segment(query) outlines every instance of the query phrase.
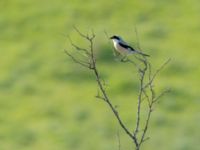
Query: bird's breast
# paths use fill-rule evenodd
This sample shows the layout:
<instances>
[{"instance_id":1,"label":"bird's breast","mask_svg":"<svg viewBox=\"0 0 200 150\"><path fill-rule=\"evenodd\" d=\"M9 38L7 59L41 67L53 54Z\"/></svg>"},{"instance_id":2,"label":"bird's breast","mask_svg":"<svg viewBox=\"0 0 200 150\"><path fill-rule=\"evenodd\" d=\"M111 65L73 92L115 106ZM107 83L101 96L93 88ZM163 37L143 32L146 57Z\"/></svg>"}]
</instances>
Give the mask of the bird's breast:
<instances>
[{"instance_id":1,"label":"bird's breast","mask_svg":"<svg viewBox=\"0 0 200 150\"><path fill-rule=\"evenodd\" d=\"M128 50L121 46L116 42L114 42L114 47L118 52L123 54L128 53Z\"/></svg>"}]
</instances>

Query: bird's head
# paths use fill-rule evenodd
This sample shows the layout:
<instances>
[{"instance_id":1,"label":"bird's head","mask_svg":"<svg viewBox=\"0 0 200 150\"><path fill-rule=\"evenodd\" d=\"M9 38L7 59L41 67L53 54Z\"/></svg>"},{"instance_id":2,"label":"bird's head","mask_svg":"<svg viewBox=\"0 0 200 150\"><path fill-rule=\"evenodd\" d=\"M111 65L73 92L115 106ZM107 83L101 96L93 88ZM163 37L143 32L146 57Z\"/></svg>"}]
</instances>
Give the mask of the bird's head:
<instances>
[{"instance_id":1,"label":"bird's head","mask_svg":"<svg viewBox=\"0 0 200 150\"><path fill-rule=\"evenodd\" d=\"M110 37L110 39L115 40L121 40L121 38L119 36L113 35L114 36Z\"/></svg>"}]
</instances>

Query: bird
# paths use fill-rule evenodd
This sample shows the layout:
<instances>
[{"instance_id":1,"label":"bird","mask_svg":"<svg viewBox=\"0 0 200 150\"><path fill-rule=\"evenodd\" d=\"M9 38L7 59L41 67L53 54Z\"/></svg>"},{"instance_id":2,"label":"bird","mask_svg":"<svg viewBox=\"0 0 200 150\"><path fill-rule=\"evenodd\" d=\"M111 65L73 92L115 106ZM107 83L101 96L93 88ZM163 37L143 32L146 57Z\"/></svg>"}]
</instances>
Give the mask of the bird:
<instances>
[{"instance_id":1,"label":"bird","mask_svg":"<svg viewBox=\"0 0 200 150\"><path fill-rule=\"evenodd\" d=\"M113 35L113 36L109 38L113 41L114 47L116 50L118 52L123 55L126 55L127 57L127 55L136 53L146 57L149 57L150 55L143 53L140 51L135 49L128 44L119 36Z\"/></svg>"}]
</instances>

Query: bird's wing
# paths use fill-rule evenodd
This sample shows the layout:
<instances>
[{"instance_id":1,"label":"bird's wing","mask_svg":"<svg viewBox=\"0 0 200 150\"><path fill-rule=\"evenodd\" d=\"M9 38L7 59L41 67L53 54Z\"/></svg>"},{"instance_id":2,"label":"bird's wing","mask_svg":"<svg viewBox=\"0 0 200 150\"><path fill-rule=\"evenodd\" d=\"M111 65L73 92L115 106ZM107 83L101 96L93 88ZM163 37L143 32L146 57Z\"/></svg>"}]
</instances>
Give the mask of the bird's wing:
<instances>
[{"instance_id":1,"label":"bird's wing","mask_svg":"<svg viewBox=\"0 0 200 150\"><path fill-rule=\"evenodd\" d=\"M132 50L130 51L135 52L144 56L145 56L149 57L150 56L146 54L141 52L141 51L136 50L132 47L128 45L125 43L123 43L119 42L119 45L124 48L127 49Z\"/></svg>"},{"instance_id":2,"label":"bird's wing","mask_svg":"<svg viewBox=\"0 0 200 150\"><path fill-rule=\"evenodd\" d=\"M124 48L126 49L130 49L130 50L134 51L136 50L124 42L122 43L123 42L119 42L119 45Z\"/></svg>"}]
</instances>

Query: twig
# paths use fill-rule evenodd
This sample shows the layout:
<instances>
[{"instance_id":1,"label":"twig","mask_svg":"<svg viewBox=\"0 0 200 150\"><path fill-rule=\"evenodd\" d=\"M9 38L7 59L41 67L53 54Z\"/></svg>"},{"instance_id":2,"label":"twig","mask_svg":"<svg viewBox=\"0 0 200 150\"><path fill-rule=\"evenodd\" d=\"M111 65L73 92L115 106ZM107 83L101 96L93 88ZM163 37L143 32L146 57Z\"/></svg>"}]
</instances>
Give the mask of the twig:
<instances>
[{"instance_id":1,"label":"twig","mask_svg":"<svg viewBox=\"0 0 200 150\"><path fill-rule=\"evenodd\" d=\"M125 132L134 142L136 146L138 146L138 142L135 136L131 134L131 133L123 122L118 112L111 102L108 96L103 83L100 77L97 67L96 60L94 55L94 51L93 40L95 37L95 33L94 35L93 31L91 36L87 35L86 35L81 32L75 27L74 28L79 35L83 38L87 40L89 43L90 47L87 51L89 55L89 66L86 66L84 63L80 62L79 63L79 64L89 68L89 69L93 70L93 72L96 78L97 84L101 92L102 96L98 95L96 97L103 100L107 103L109 107L112 111L118 122L121 127ZM67 52L68 56L70 56L74 61L78 63L79 60L76 59L71 55ZM80 48L74 44L72 45L76 48Z\"/></svg>"},{"instance_id":2,"label":"twig","mask_svg":"<svg viewBox=\"0 0 200 150\"><path fill-rule=\"evenodd\" d=\"M136 59L137 59L143 63L144 67L142 68L138 68L138 70L140 77L140 86L138 98L137 107L137 114L136 125L135 129L133 133L136 137L139 130L140 124L141 105L143 92L147 98L148 96L147 97L146 93L143 89L144 81L146 72L148 68L147 64L147 60L144 56L143 59L140 58L134 55ZM138 48L140 49L139 38L137 30L137 29L135 26L135 31L137 39Z\"/></svg>"},{"instance_id":3,"label":"twig","mask_svg":"<svg viewBox=\"0 0 200 150\"><path fill-rule=\"evenodd\" d=\"M128 58L127 57L125 61L125 59L121 59L121 62L125 62L124 63L128 62L134 65L137 69L138 70L140 70L140 68L137 64L137 63L132 60Z\"/></svg>"},{"instance_id":4,"label":"twig","mask_svg":"<svg viewBox=\"0 0 200 150\"><path fill-rule=\"evenodd\" d=\"M104 30L104 33L107 39L109 39L110 38L106 30Z\"/></svg>"},{"instance_id":5,"label":"twig","mask_svg":"<svg viewBox=\"0 0 200 150\"><path fill-rule=\"evenodd\" d=\"M141 49L140 44L140 40L139 39L137 27L135 26L134 30L135 30L136 39L137 43L137 46L139 50Z\"/></svg>"},{"instance_id":6,"label":"twig","mask_svg":"<svg viewBox=\"0 0 200 150\"><path fill-rule=\"evenodd\" d=\"M96 79L97 84L99 89L98 93L96 96L96 98L103 100L108 106L113 113L123 131L130 137L135 145L136 149L136 150L140 150L140 148L141 144L149 139L146 135L148 129L152 111L153 111L153 107L164 94L168 92L168 90L162 92L156 97L153 84L154 80L158 74L170 60L169 58L161 67L157 69L155 73L152 75L151 65L149 61L148 61L146 57L142 56L142 58L135 56L135 57L138 61L142 63L142 66L139 66L136 62L131 60L132 59L122 59L121 62L128 62L132 64L136 67L139 74L140 79L139 77L140 85L139 92L137 100L137 108L136 125L133 133L130 132L126 125L122 120L117 109L112 103L107 93L104 81L101 77L97 66L96 59L94 53L94 41L95 35L93 31L92 31L91 35L81 33L79 29L74 26L74 30L84 39L89 43L89 48L84 48L80 47L73 43L71 39L69 38L70 43L78 52L86 54L86 55L87 60L85 61L79 60L66 50L65 51L66 54L76 63L77 63L82 66L90 69L93 73ZM148 110L145 122L144 123L144 127L142 130L141 123L141 108L142 102L145 98L146 99L148 103L148 107L147 108ZM135 27L135 31L137 38L138 43L138 48L141 50L139 42L139 38L138 35L137 30ZM119 133L117 133L118 143L119 143L118 148L120 150L121 148ZM106 31L105 32L105 33L108 38L108 35ZM148 80L147 83L146 82L145 84L146 80ZM141 134L137 133L141 132Z\"/></svg>"},{"instance_id":7,"label":"twig","mask_svg":"<svg viewBox=\"0 0 200 150\"><path fill-rule=\"evenodd\" d=\"M169 58L162 66L161 64L161 67L157 69L153 76L151 77L152 72L151 67L151 65L148 61L148 68L149 70L148 79L149 80L148 83L144 86L143 91L144 95L146 93L144 92L146 88L146 86L149 86L149 89L151 94L151 98L149 99L148 100L148 112L144 127L144 128L139 145L140 145L144 142L146 141L145 136L148 129L150 119L151 115L151 114L153 111L153 107L154 105L158 100L159 99L165 94L170 90L168 90L164 91L159 94L160 95L156 97L155 94L155 92L152 84L154 80L157 75L164 67L170 60Z\"/></svg>"},{"instance_id":8,"label":"twig","mask_svg":"<svg viewBox=\"0 0 200 150\"><path fill-rule=\"evenodd\" d=\"M74 61L74 62L79 64L84 67L89 68L88 63L86 62L84 62L75 58L75 57L66 50L63 51Z\"/></svg>"},{"instance_id":9,"label":"twig","mask_svg":"<svg viewBox=\"0 0 200 150\"><path fill-rule=\"evenodd\" d=\"M152 77L150 76L151 79L149 81L143 88L145 88L149 86L154 80L155 78L162 69L171 61L171 58L168 59L168 60L163 63L160 67L160 68L157 69L155 73L154 73ZM149 65L149 68L151 68L151 66L149 62L150 67ZM149 71L151 72L151 69ZM152 73L150 73L150 74L151 74Z\"/></svg>"},{"instance_id":10,"label":"twig","mask_svg":"<svg viewBox=\"0 0 200 150\"><path fill-rule=\"evenodd\" d=\"M140 146L145 140L144 141L145 137L148 127L149 123L152 111L153 103L151 103L149 107L149 109L147 117L145 124L145 125L142 135L141 139L139 143Z\"/></svg>"},{"instance_id":11,"label":"twig","mask_svg":"<svg viewBox=\"0 0 200 150\"><path fill-rule=\"evenodd\" d=\"M68 37L68 38L70 42L70 43L75 49L79 51L83 51L88 57L90 54L87 50L88 49L82 48L74 44L69 36Z\"/></svg>"},{"instance_id":12,"label":"twig","mask_svg":"<svg viewBox=\"0 0 200 150\"><path fill-rule=\"evenodd\" d=\"M163 96L167 93L171 91L171 89L167 89L165 90L158 95L153 101L155 103L156 102Z\"/></svg>"},{"instance_id":13,"label":"twig","mask_svg":"<svg viewBox=\"0 0 200 150\"><path fill-rule=\"evenodd\" d=\"M117 134L118 146L118 150L121 150L121 144L119 131L118 129Z\"/></svg>"},{"instance_id":14,"label":"twig","mask_svg":"<svg viewBox=\"0 0 200 150\"><path fill-rule=\"evenodd\" d=\"M141 105L143 90L144 80L146 72L147 68L148 69L145 61L144 64L144 68L140 68L139 74L140 76L140 88L138 98L137 114L137 116L136 127L134 131L134 135L136 136L138 132L140 124L140 117L141 109Z\"/></svg>"}]
</instances>

